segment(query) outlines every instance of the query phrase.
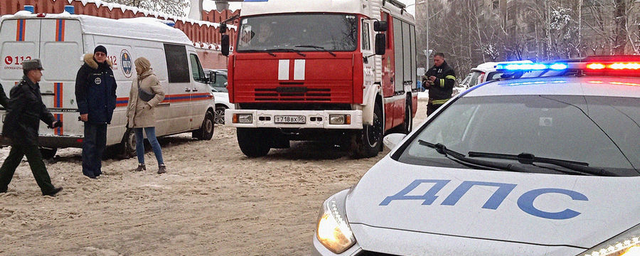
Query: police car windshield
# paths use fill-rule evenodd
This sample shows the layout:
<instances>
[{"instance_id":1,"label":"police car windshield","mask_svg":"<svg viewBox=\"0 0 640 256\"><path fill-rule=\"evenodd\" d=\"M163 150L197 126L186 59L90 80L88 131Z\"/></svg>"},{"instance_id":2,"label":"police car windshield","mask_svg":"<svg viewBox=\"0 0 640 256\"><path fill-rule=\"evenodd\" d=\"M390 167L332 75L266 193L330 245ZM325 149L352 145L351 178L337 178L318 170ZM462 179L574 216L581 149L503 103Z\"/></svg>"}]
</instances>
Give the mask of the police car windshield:
<instances>
[{"instance_id":1,"label":"police car windshield","mask_svg":"<svg viewBox=\"0 0 640 256\"><path fill-rule=\"evenodd\" d=\"M447 167L470 168L440 154L434 150L425 150L424 145L420 145L419 140L446 145L448 149L466 154L470 151L515 155L526 152L540 158L560 159L578 162L587 163L589 167L604 170L620 176L639 176L640 154L640 103L637 99L616 97L545 95L464 97L459 99L433 119L414 136L412 142L403 150L394 155L399 161L414 164ZM562 173L543 169L533 168L534 172ZM514 161L496 159L495 161Z\"/></svg>"}]
</instances>

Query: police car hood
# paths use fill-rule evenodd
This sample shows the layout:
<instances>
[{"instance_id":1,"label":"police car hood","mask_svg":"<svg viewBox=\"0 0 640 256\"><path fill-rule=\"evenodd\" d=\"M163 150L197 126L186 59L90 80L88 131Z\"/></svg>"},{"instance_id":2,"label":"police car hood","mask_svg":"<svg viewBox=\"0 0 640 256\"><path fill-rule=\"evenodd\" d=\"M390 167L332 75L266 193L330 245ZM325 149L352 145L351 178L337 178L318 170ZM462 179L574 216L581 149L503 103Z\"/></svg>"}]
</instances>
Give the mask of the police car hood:
<instances>
[{"instance_id":1,"label":"police car hood","mask_svg":"<svg viewBox=\"0 0 640 256\"><path fill-rule=\"evenodd\" d=\"M640 223L640 205L638 201L640 177L607 177L545 174L428 167L404 164L396 161L387 156L366 173L348 195L345 202L348 220L351 225L368 227L372 230L391 230L415 235L423 234L443 236L453 238L463 238L531 244L546 246L565 246L583 248L590 248ZM357 241L359 234L354 231Z\"/></svg>"}]
</instances>

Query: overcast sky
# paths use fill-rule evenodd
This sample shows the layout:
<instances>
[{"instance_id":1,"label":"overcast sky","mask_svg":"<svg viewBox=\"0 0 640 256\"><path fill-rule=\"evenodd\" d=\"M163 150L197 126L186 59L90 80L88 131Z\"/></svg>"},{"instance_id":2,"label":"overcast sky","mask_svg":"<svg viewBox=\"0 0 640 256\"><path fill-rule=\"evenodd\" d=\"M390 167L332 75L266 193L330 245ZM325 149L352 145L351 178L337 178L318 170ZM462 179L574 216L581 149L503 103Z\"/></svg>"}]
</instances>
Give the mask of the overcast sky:
<instances>
[{"instance_id":1,"label":"overcast sky","mask_svg":"<svg viewBox=\"0 0 640 256\"><path fill-rule=\"evenodd\" d=\"M207 11L214 9L215 9L215 2L211 0L204 0L203 3L203 9ZM229 2L230 6L229 9L234 10L239 9L240 7L240 3L238 2ZM407 8L407 12L412 13L410 14L414 15L415 9L415 5L412 5ZM413 0L400 0L400 2L404 2L407 6L411 4L414 4L416 2Z\"/></svg>"}]
</instances>

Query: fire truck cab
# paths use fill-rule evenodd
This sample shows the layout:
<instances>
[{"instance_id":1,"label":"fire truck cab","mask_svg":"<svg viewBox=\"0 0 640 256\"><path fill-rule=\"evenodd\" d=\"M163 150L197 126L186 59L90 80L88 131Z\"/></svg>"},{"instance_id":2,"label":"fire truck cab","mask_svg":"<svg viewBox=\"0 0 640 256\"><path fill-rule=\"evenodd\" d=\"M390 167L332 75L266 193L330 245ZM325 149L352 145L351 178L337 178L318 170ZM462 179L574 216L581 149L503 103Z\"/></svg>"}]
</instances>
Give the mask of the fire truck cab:
<instances>
[{"instance_id":1,"label":"fire truck cab","mask_svg":"<svg viewBox=\"0 0 640 256\"><path fill-rule=\"evenodd\" d=\"M393 129L406 133L411 131L417 103L415 28L414 18L404 10L405 5L395 0L338 0L316 1L255 0L243 2L236 40L229 57L228 72L229 99L236 109L226 109L225 124L237 128L237 139L242 152L250 157L266 156L271 148L287 148L291 140L332 140L337 144L351 147L354 157L372 157L382 150L382 138L385 133ZM228 35L223 35L222 52L229 53Z\"/></svg>"}]
</instances>

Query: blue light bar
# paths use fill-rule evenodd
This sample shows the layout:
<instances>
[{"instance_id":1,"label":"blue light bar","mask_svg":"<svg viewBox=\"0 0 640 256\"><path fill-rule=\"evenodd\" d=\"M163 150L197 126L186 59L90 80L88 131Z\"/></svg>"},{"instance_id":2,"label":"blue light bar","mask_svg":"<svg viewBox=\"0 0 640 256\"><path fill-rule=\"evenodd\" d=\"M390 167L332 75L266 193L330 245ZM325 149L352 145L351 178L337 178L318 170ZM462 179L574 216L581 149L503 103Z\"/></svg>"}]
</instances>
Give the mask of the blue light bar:
<instances>
[{"instance_id":1,"label":"blue light bar","mask_svg":"<svg viewBox=\"0 0 640 256\"><path fill-rule=\"evenodd\" d=\"M549 70L562 71L568 69L568 65L565 63L553 63L549 64L539 63L511 63L507 64L497 64L496 67L497 70L506 71L538 71Z\"/></svg>"}]
</instances>

